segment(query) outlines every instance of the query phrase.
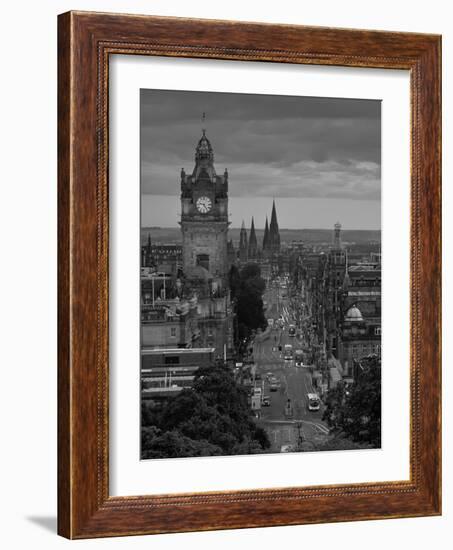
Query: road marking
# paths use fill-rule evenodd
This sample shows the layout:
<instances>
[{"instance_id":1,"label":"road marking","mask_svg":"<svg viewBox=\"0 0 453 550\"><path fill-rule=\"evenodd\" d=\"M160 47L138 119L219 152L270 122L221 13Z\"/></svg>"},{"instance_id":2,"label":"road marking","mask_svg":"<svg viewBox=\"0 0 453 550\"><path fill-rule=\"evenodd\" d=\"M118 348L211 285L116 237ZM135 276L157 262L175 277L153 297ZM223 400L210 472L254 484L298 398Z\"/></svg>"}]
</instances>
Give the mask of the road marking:
<instances>
[{"instance_id":1,"label":"road marking","mask_svg":"<svg viewBox=\"0 0 453 550\"><path fill-rule=\"evenodd\" d=\"M323 425L322 424L309 421L302 421L309 425L311 425L315 427L325 434L329 434L329 429Z\"/></svg>"},{"instance_id":2,"label":"road marking","mask_svg":"<svg viewBox=\"0 0 453 550\"><path fill-rule=\"evenodd\" d=\"M296 425L300 423L315 427L321 432L326 435L330 434L329 433L329 429L321 424L309 421L298 419L300 420L271 420L263 419L265 424L271 424L292 425Z\"/></svg>"}]
</instances>

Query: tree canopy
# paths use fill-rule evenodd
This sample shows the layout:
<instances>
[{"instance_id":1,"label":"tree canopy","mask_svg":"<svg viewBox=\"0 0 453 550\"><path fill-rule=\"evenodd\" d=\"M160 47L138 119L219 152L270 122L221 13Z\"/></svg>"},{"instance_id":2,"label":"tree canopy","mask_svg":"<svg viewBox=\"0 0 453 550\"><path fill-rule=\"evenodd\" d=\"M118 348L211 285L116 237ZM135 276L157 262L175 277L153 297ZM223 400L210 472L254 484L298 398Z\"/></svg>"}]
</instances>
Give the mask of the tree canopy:
<instances>
[{"instance_id":1,"label":"tree canopy","mask_svg":"<svg viewBox=\"0 0 453 550\"><path fill-rule=\"evenodd\" d=\"M381 443L381 362L377 356L370 356L360 360L358 366L356 380L350 385L339 383L336 388L329 391L326 402L326 407L323 419L327 421L331 429L342 432L353 441L368 443L375 447L380 447Z\"/></svg>"},{"instance_id":2,"label":"tree canopy","mask_svg":"<svg viewBox=\"0 0 453 550\"><path fill-rule=\"evenodd\" d=\"M142 412L142 454L144 458L246 454L262 452L269 448L270 444L266 432L255 424L251 417L245 389L237 384L229 368L220 362L215 366L202 368L197 372L192 388L183 390L176 396L168 400L160 412L152 412L145 406Z\"/></svg>"},{"instance_id":3,"label":"tree canopy","mask_svg":"<svg viewBox=\"0 0 453 550\"><path fill-rule=\"evenodd\" d=\"M175 430L165 432L156 428L144 427L142 430L142 459L156 458L179 457L213 456L222 454L221 449L205 440L194 440L181 434L179 431Z\"/></svg>"},{"instance_id":4,"label":"tree canopy","mask_svg":"<svg viewBox=\"0 0 453 550\"><path fill-rule=\"evenodd\" d=\"M265 282L261 275L260 267L255 263L249 263L244 266L240 272L234 265L230 271L230 288L235 301L239 338L248 338L253 330L266 328L267 322L264 314L263 295L266 287Z\"/></svg>"}]
</instances>

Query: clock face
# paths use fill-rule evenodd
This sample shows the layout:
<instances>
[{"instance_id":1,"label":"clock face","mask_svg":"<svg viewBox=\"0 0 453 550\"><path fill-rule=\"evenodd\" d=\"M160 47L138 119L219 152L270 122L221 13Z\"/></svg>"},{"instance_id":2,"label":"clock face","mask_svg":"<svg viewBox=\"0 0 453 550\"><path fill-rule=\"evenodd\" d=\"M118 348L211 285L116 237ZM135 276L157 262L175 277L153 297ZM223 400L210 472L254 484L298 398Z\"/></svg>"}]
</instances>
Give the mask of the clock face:
<instances>
[{"instance_id":1,"label":"clock face","mask_svg":"<svg viewBox=\"0 0 453 550\"><path fill-rule=\"evenodd\" d=\"M210 198L205 196L202 196L198 198L196 202L196 206L199 212L203 214L207 213L211 210L212 204L212 202Z\"/></svg>"}]
</instances>

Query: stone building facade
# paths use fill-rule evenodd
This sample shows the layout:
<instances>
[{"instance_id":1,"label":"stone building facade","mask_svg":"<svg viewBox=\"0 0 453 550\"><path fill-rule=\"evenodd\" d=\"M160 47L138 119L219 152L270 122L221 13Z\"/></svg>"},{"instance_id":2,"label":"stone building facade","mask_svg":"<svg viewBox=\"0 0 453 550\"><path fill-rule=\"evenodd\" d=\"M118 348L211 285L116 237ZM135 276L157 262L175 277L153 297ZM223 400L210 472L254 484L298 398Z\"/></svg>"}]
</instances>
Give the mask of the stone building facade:
<instances>
[{"instance_id":1,"label":"stone building facade","mask_svg":"<svg viewBox=\"0 0 453 550\"><path fill-rule=\"evenodd\" d=\"M200 329L200 346L215 347L217 355L228 355L233 349L233 316L228 283L228 271L230 263L228 257L228 173L226 168L222 176L217 175L214 165L214 151L204 129L202 135L197 145L195 155L195 165L191 175L187 175L183 169L181 173L181 214L183 293L186 299L196 295L198 306L198 325Z\"/></svg>"}]
</instances>

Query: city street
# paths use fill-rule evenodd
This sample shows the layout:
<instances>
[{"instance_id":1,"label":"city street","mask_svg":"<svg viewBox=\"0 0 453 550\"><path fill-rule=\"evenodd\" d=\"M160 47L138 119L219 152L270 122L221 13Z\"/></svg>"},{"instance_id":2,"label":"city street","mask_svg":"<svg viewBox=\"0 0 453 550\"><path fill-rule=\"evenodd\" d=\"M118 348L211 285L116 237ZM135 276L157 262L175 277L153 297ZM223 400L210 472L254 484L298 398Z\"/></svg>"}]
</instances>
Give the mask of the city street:
<instances>
[{"instance_id":1,"label":"city street","mask_svg":"<svg viewBox=\"0 0 453 550\"><path fill-rule=\"evenodd\" d=\"M289 360L284 358L284 344L291 344L294 350L302 348L302 343L297 336L289 336L288 329L293 320L285 289L280 288L275 284L270 283L264 297L267 304L266 317L276 319L283 318L282 327L274 323L273 327L255 339L253 350L254 361L256 366L256 386L261 385L263 396L270 398L270 406L262 406L257 423L266 429L272 444L272 452L278 452L282 450L313 450L315 446L324 442L328 435L328 429L322 419L322 405L320 411L309 411L307 405L307 394L314 393L309 367L296 365L294 359ZM277 382L271 390L269 381L274 378Z\"/></svg>"}]
</instances>

